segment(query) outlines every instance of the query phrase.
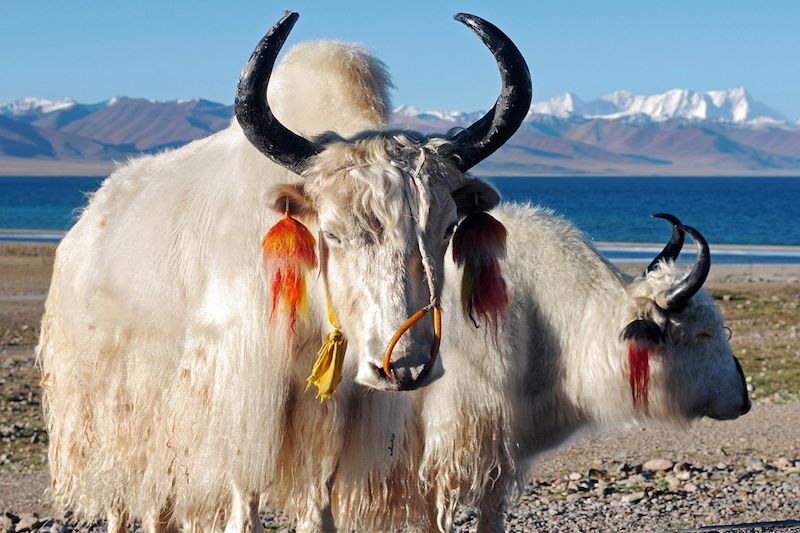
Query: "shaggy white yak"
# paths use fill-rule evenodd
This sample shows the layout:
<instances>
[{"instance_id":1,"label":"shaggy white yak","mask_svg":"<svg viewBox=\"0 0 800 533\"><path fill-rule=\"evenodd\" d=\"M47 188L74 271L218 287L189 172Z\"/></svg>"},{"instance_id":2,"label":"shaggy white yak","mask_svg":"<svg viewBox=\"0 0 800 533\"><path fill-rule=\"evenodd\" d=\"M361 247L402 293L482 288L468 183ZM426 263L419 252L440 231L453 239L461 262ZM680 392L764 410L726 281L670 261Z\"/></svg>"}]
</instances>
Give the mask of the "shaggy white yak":
<instances>
[{"instance_id":1,"label":"shaggy white yak","mask_svg":"<svg viewBox=\"0 0 800 533\"><path fill-rule=\"evenodd\" d=\"M274 115L265 97L274 61L298 15L289 13L262 39L242 73L236 100L237 125L176 150L135 159L116 170L100 187L58 249L38 350L48 433L52 491L56 504L87 520L108 515L110 531L124 530L129 519L142 519L148 530L195 524L258 529L258 494L297 516L299 531L332 527L329 494L334 472L358 479L393 468L383 446L389 441L400 450L409 397L374 390L410 390L433 381L442 374L430 315L402 337L389 359L383 350L396 328L416 309L439 307L445 250L457 217L494 207L499 199L489 186L463 174L511 137L529 109L531 89L527 66L513 43L495 27L475 16L457 15L496 56L504 88L493 109L471 127L449 137L428 137L412 132L378 132L388 116L387 77L381 64L358 47L329 43L310 44L290 55L269 93L275 104ZM287 315L280 306L271 321L270 281L262 269L261 237L286 211L304 223L318 240L321 272L308 274L308 315L290 335ZM322 404L303 389L318 348L331 328L326 315L326 293L349 345L338 394ZM338 132L309 140L303 137L334 129Z\"/></svg>"},{"instance_id":2,"label":"shaggy white yak","mask_svg":"<svg viewBox=\"0 0 800 533\"><path fill-rule=\"evenodd\" d=\"M744 377L728 343L728 334L718 309L702 286L710 264L708 247L702 236L670 215L656 215L674 222L672 239L643 275L632 279L604 260L576 228L543 208L505 204L491 212L508 228L508 258L503 267L511 301L509 313L496 341L483 329L461 327L459 336L447 336L442 344L445 373L441 380L411 394L415 403L407 418L403 448L393 450L402 455L389 478L382 471L360 479L338 474L333 491L338 525L359 530L384 530L407 527L450 531L458 503L474 505L480 510L479 531L503 531L503 514L509 495L517 492L536 456L588 428L614 428L656 421L684 426L702 415L721 420L736 418L750 409ZM698 247L698 261L686 277L674 264L686 231L693 237ZM442 295L446 307L454 310L460 297L457 283L448 282ZM456 312L446 315L445 328L456 328L464 319ZM458 279L457 267L449 259L445 264L447 280ZM632 381L633 366L645 372ZM343 473L351 472L350 465L340 463Z\"/></svg>"}]
</instances>

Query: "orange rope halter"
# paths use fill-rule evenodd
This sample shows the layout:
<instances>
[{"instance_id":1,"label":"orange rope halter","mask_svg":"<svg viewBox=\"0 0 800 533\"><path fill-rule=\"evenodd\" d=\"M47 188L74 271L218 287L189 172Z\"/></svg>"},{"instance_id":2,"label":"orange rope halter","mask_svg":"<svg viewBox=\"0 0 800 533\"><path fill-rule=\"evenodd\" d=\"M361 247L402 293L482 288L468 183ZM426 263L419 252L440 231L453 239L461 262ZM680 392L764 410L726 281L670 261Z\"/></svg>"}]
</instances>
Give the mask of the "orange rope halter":
<instances>
[{"instance_id":1,"label":"orange rope halter","mask_svg":"<svg viewBox=\"0 0 800 533\"><path fill-rule=\"evenodd\" d=\"M391 366L391 355L396 345L404 333L425 316L430 309L433 309L434 333L434 341L431 350L431 355L420 376L426 374L434 364L439 351L441 340L442 329L441 308L438 304L433 306L429 305L422 308L409 317L396 331L390 341L384 354L383 367L385 374L394 381L394 378Z\"/></svg>"},{"instance_id":2,"label":"orange rope halter","mask_svg":"<svg viewBox=\"0 0 800 533\"><path fill-rule=\"evenodd\" d=\"M420 229L417 227L417 242L429 291L430 303L420 309L408 318L394 333L384 353L383 367L385 375L396 383L391 366L391 358L393 350L405 332L426 315L429 310L433 309L434 335L434 340L431 350L431 355L417 379L422 379L433 366L439 351L442 334L441 306L439 304L439 297L436 293L433 269L431 263L431 257L426 250ZM422 178L420 174L426 159L426 153L424 148L420 148L420 157L416 168L412 174L412 182L422 191Z\"/></svg>"}]
</instances>

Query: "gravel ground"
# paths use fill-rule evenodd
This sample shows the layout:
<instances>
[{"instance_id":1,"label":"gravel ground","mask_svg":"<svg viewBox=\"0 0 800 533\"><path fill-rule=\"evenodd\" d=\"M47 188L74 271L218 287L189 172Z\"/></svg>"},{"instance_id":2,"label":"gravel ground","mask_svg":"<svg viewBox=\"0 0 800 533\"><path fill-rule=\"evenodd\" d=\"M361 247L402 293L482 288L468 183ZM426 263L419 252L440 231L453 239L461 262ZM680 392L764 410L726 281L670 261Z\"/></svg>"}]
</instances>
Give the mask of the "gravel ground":
<instances>
[{"instance_id":1,"label":"gravel ground","mask_svg":"<svg viewBox=\"0 0 800 533\"><path fill-rule=\"evenodd\" d=\"M531 481L518 501L510 507L506 521L507 531L671 531L710 527L710 531L729 531L736 524L736 531L800 531L800 423L800 400L780 404L758 402L747 416L732 422L701 421L688 430L669 428L642 428L599 435L581 435L571 445L542 457L534 466ZM7 511L1 528L6 531L27 531L32 527L54 531L102 531L102 524L80 527L68 520L55 519L42 495L48 486L46 473L6 476L0 483L0 494L13 500L1 505ZM462 509L456 521L457 531L474 531L477 519L474 509ZM270 513L264 513L265 526L273 530L289 530L285 521Z\"/></svg>"},{"instance_id":2,"label":"gravel ground","mask_svg":"<svg viewBox=\"0 0 800 533\"><path fill-rule=\"evenodd\" d=\"M540 458L531 472L531 480L518 500L508 510L506 531L795 531L800 533L800 386L800 349L798 345L800 268L796 265L750 266L719 265L713 268L709 281L735 334L734 344L759 395L750 414L734 422L700 421L688 430L669 428L641 428L575 437L574 443ZM104 525L79 526L51 510L46 492L50 481L43 462L47 436L43 430L37 377L32 355L52 261L52 248L43 246L1 245L0 250L0 513L0 531L104 531ZM457 531L474 531L477 517L474 510L464 508L457 517ZM273 513L261 515L268 530L290 531L286 521Z\"/></svg>"}]
</instances>

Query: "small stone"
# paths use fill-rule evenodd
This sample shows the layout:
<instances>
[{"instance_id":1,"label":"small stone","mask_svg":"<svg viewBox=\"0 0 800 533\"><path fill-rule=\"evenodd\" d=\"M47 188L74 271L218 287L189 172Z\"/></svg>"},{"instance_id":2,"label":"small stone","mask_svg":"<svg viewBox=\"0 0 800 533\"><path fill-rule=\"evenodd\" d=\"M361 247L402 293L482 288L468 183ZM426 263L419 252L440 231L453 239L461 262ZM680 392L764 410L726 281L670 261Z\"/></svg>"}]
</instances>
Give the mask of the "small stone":
<instances>
[{"instance_id":1,"label":"small stone","mask_svg":"<svg viewBox=\"0 0 800 533\"><path fill-rule=\"evenodd\" d=\"M606 480L608 478L608 474L603 470L595 468L590 468L587 474L587 477L594 479L602 480Z\"/></svg>"},{"instance_id":2,"label":"small stone","mask_svg":"<svg viewBox=\"0 0 800 533\"><path fill-rule=\"evenodd\" d=\"M774 466L778 469L784 471L789 469L792 467L792 463L785 457L780 457L774 462Z\"/></svg>"},{"instance_id":3,"label":"small stone","mask_svg":"<svg viewBox=\"0 0 800 533\"><path fill-rule=\"evenodd\" d=\"M681 471L674 475L677 479L682 481L686 481L690 479L692 475L690 471Z\"/></svg>"},{"instance_id":4,"label":"small stone","mask_svg":"<svg viewBox=\"0 0 800 533\"><path fill-rule=\"evenodd\" d=\"M568 479L572 481L576 481L581 479L582 475L581 474L576 472L573 472L568 475Z\"/></svg>"},{"instance_id":5,"label":"small stone","mask_svg":"<svg viewBox=\"0 0 800 533\"><path fill-rule=\"evenodd\" d=\"M666 471L673 468L673 462L663 458L658 458L647 461L643 465L643 469L647 471L654 472Z\"/></svg>"},{"instance_id":6,"label":"small stone","mask_svg":"<svg viewBox=\"0 0 800 533\"><path fill-rule=\"evenodd\" d=\"M36 530L40 522L39 518L35 515L30 513L24 513L19 516L19 521L15 525L15 532L19 533Z\"/></svg>"},{"instance_id":7,"label":"small stone","mask_svg":"<svg viewBox=\"0 0 800 533\"><path fill-rule=\"evenodd\" d=\"M753 471L763 471L765 468L763 461L757 458L747 457L745 463L747 469Z\"/></svg>"},{"instance_id":8,"label":"small stone","mask_svg":"<svg viewBox=\"0 0 800 533\"><path fill-rule=\"evenodd\" d=\"M720 462L716 464L715 467L718 470L727 470L728 468L728 464L724 462Z\"/></svg>"},{"instance_id":9,"label":"small stone","mask_svg":"<svg viewBox=\"0 0 800 533\"><path fill-rule=\"evenodd\" d=\"M673 467L673 472L676 473L687 471L691 471L691 464L686 462L676 462L674 466Z\"/></svg>"},{"instance_id":10,"label":"small stone","mask_svg":"<svg viewBox=\"0 0 800 533\"><path fill-rule=\"evenodd\" d=\"M683 485L683 490L688 493L692 493L697 491L698 489L697 485L693 484L695 483L688 482Z\"/></svg>"},{"instance_id":11,"label":"small stone","mask_svg":"<svg viewBox=\"0 0 800 533\"><path fill-rule=\"evenodd\" d=\"M681 483L680 478L676 477L669 477L667 478L668 486L670 490L675 491L679 490Z\"/></svg>"},{"instance_id":12,"label":"small stone","mask_svg":"<svg viewBox=\"0 0 800 533\"><path fill-rule=\"evenodd\" d=\"M628 504L633 504L637 503L645 498L645 493L641 491L637 492L631 493L622 496L621 501Z\"/></svg>"}]
</instances>

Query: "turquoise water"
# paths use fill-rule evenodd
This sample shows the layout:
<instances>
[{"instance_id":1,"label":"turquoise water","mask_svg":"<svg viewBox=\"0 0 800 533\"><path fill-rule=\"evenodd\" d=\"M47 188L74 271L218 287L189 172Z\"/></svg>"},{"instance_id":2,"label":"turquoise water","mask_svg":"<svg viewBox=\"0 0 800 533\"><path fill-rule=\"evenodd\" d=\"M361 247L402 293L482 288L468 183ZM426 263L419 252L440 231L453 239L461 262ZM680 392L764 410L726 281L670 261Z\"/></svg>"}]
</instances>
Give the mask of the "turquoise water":
<instances>
[{"instance_id":1,"label":"turquoise water","mask_svg":"<svg viewBox=\"0 0 800 533\"><path fill-rule=\"evenodd\" d=\"M711 244L772 245L800 245L800 178L709 178L699 177L677 178L652 177L642 178L553 177L489 178L506 200L542 204L570 220L595 240L637 243L662 243L669 239L670 229L666 221L650 218L651 213L670 212L701 231ZM98 187L103 178L86 177L54 178L38 177L0 178L0 229L66 230L73 224L81 207L87 202L87 195ZM756 253L735 251L715 253L715 260L729 262L800 262L795 253ZM624 249L602 250L617 261L651 257L651 250ZM24 236L0 233L1 239L58 240L57 234Z\"/></svg>"}]
</instances>

